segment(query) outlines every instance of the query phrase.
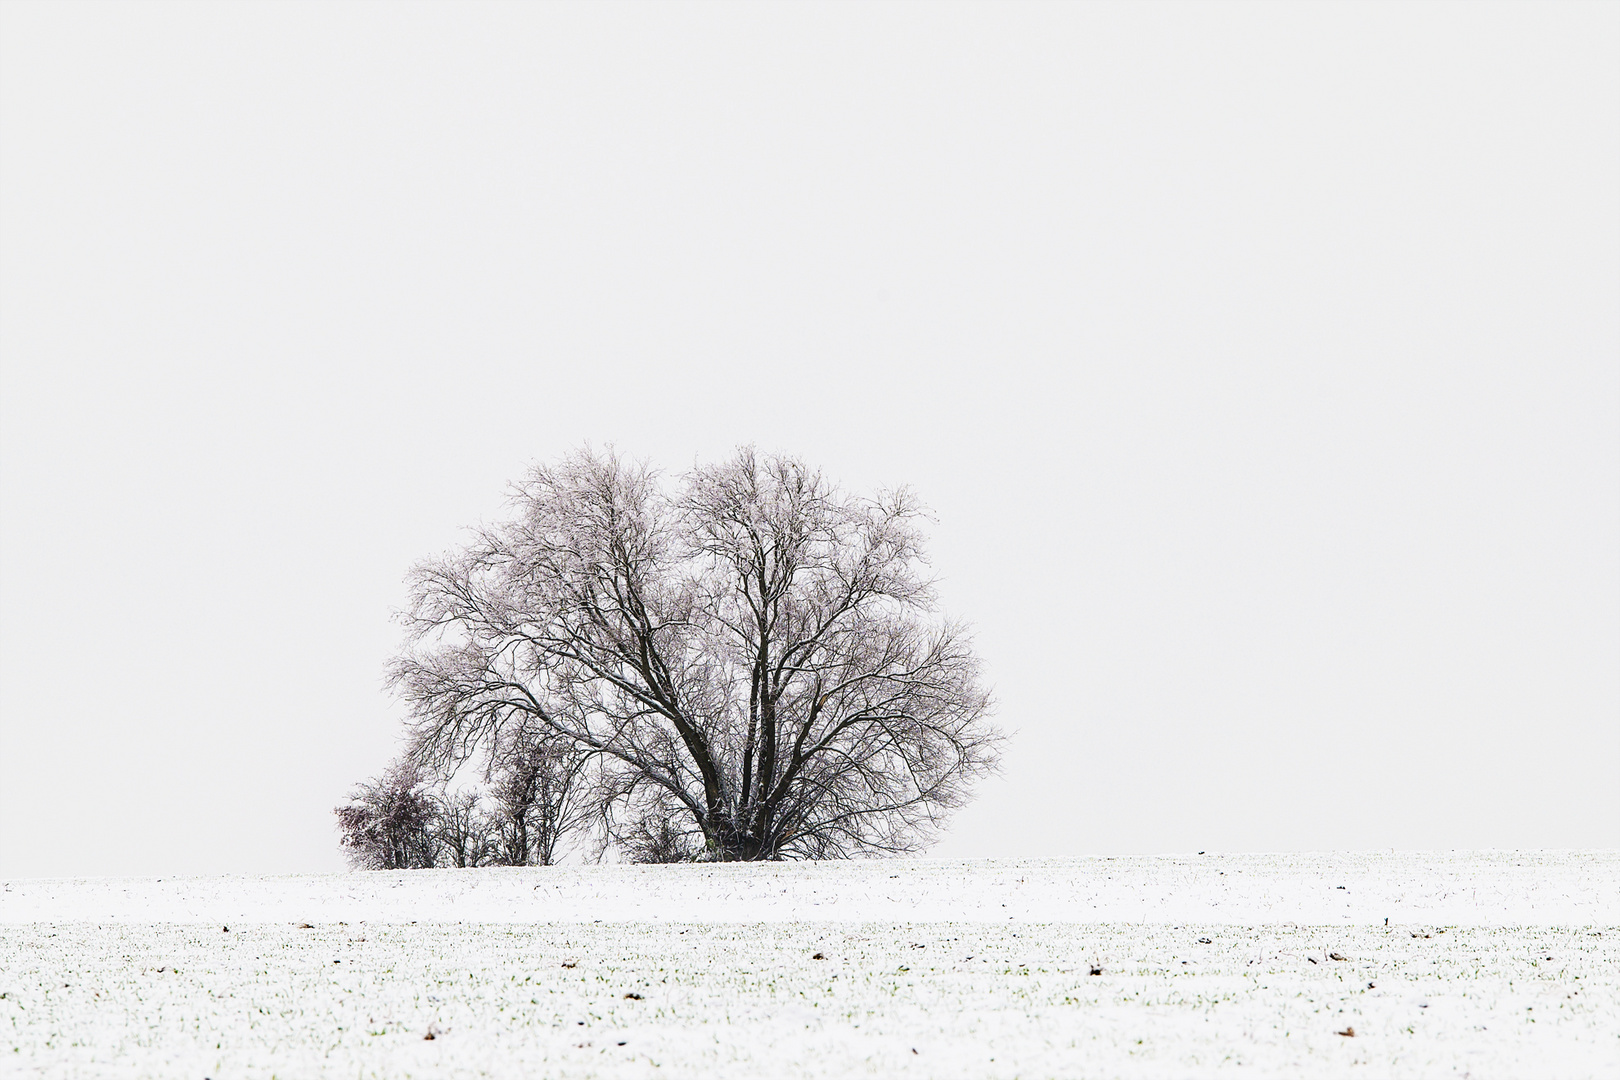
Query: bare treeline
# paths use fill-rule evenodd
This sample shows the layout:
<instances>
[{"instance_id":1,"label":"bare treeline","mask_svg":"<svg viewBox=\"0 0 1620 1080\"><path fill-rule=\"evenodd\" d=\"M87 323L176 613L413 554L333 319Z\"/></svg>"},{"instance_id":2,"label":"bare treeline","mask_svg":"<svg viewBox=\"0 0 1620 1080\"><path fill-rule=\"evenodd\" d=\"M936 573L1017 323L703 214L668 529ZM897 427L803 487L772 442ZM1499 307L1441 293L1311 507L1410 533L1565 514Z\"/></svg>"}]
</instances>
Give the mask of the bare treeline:
<instances>
[{"instance_id":1,"label":"bare treeline","mask_svg":"<svg viewBox=\"0 0 1620 1080\"><path fill-rule=\"evenodd\" d=\"M410 637L390 676L413 718L410 751L385 778L362 788L339 814L348 846L407 859L426 849L437 862L550 862L571 833L589 850L636 860L818 858L910 851L925 845L996 760L1000 740L964 626L936 616L923 553L922 509L905 489L868 498L845 495L802 462L745 448L723 463L695 468L670 492L650 467L586 449L533 472L512 492L512 520L480 531L466 548L415 568L405 623ZM453 795L432 786L482 760L483 796ZM400 794L404 779L416 780L427 811L420 816ZM411 841L374 824L359 843L353 821L394 821Z\"/></svg>"},{"instance_id":2,"label":"bare treeline","mask_svg":"<svg viewBox=\"0 0 1620 1080\"><path fill-rule=\"evenodd\" d=\"M433 771L414 752L403 755L376 780L360 785L337 811L340 838L352 865L361 869L400 869L442 866L549 865L557 859L561 838L587 823L588 801L582 798L584 771L588 758L554 740L519 731L499 748L481 784L455 785L456 775Z\"/></svg>"}]
</instances>

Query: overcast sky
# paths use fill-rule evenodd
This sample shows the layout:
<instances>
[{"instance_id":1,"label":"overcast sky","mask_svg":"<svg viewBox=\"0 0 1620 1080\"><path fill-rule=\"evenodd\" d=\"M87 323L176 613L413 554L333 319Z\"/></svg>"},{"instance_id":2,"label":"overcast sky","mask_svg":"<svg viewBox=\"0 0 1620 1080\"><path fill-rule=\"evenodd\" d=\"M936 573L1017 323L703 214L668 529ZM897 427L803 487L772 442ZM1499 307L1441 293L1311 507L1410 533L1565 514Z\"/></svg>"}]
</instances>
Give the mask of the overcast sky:
<instances>
[{"instance_id":1,"label":"overcast sky","mask_svg":"<svg viewBox=\"0 0 1620 1080\"><path fill-rule=\"evenodd\" d=\"M799 454L853 491L909 483L936 512L931 549L946 611L971 620L1011 741L1003 768L933 854L976 856L1168 851L1620 846L1620 6L1530 5L1028 6L28 5L0 6L0 525L0 876L340 870L331 808L396 752L402 712L381 685L409 565L501 515L506 482L588 440L679 471L744 443Z\"/></svg>"}]
</instances>

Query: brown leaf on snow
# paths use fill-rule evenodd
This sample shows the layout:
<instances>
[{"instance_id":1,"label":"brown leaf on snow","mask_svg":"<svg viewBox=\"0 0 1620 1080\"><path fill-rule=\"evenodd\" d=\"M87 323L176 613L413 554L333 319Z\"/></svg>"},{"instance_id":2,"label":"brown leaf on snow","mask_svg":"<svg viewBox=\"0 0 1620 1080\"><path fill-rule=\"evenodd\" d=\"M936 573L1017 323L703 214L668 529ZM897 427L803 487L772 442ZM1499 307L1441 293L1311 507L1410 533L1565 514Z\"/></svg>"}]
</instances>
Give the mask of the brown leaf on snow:
<instances>
[{"instance_id":1,"label":"brown leaf on snow","mask_svg":"<svg viewBox=\"0 0 1620 1080\"><path fill-rule=\"evenodd\" d=\"M1346 1037L1355 1037L1356 1033L1354 1027L1348 1027L1345 1029L1336 1033L1337 1034Z\"/></svg>"},{"instance_id":2,"label":"brown leaf on snow","mask_svg":"<svg viewBox=\"0 0 1620 1080\"><path fill-rule=\"evenodd\" d=\"M1330 959L1337 961L1347 961L1347 957L1336 952L1332 952L1328 954Z\"/></svg>"}]
</instances>

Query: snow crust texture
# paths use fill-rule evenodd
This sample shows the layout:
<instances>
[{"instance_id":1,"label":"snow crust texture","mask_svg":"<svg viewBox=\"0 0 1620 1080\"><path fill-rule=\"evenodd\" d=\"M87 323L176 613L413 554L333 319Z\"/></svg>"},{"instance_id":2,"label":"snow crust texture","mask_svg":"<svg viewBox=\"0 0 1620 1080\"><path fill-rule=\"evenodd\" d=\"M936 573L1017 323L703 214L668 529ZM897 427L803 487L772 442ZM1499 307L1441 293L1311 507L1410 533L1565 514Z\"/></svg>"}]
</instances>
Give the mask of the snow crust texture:
<instances>
[{"instance_id":1,"label":"snow crust texture","mask_svg":"<svg viewBox=\"0 0 1620 1080\"><path fill-rule=\"evenodd\" d=\"M1139 856L1038 860L878 860L854 862L648 866L585 866L382 872L292 876L135 879L34 879L0 883L0 923L131 920L156 922L283 921L684 921L690 922L951 921L1298 923L1381 923L1384 919L1481 926L1620 924L1620 851Z\"/></svg>"},{"instance_id":2,"label":"snow crust texture","mask_svg":"<svg viewBox=\"0 0 1620 1080\"><path fill-rule=\"evenodd\" d=\"M1572 1077L1620 1076L1620 854L1542 854L1177 857L972 863L901 861L806 866L592 867L129 881L0 882L0 1076L218 1077L677 1076L1155 1077L1159 1076Z\"/></svg>"}]
</instances>

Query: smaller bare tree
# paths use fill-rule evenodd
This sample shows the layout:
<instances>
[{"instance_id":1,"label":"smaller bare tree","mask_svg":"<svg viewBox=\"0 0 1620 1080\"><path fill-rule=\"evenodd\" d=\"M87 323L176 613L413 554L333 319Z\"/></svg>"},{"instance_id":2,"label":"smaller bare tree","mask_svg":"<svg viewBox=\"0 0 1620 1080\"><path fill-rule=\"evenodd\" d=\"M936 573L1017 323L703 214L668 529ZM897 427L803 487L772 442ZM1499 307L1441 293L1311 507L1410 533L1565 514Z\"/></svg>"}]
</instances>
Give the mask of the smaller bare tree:
<instances>
[{"instance_id":1,"label":"smaller bare tree","mask_svg":"<svg viewBox=\"0 0 1620 1080\"><path fill-rule=\"evenodd\" d=\"M397 869L433 867L437 862L433 832L435 802L422 769L408 758L392 764L377 780L359 785L351 795L349 803L336 808L342 846L347 849L351 864L358 869Z\"/></svg>"},{"instance_id":2,"label":"smaller bare tree","mask_svg":"<svg viewBox=\"0 0 1620 1080\"><path fill-rule=\"evenodd\" d=\"M677 815L659 815L649 814L636 821L632 826L617 833L615 841L624 854L625 859L630 863L659 864L694 862L706 854L700 836L695 836L692 830L679 828Z\"/></svg>"},{"instance_id":3,"label":"smaller bare tree","mask_svg":"<svg viewBox=\"0 0 1620 1080\"><path fill-rule=\"evenodd\" d=\"M439 863L460 868L475 867L486 864L495 853L491 835L492 823L483 808L477 791L463 789L456 792L442 791L434 797L434 819L430 830L438 849Z\"/></svg>"},{"instance_id":4,"label":"smaller bare tree","mask_svg":"<svg viewBox=\"0 0 1620 1080\"><path fill-rule=\"evenodd\" d=\"M492 861L509 865L553 865L563 837L588 822L589 801L581 798L589 756L552 734L533 726L523 726L498 743L490 772L490 795L493 802Z\"/></svg>"}]
</instances>

